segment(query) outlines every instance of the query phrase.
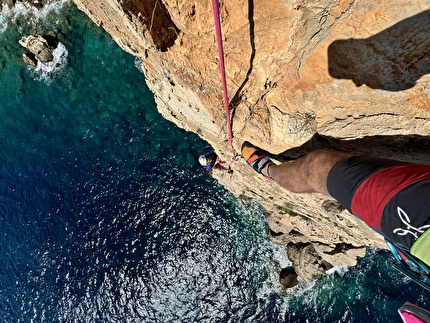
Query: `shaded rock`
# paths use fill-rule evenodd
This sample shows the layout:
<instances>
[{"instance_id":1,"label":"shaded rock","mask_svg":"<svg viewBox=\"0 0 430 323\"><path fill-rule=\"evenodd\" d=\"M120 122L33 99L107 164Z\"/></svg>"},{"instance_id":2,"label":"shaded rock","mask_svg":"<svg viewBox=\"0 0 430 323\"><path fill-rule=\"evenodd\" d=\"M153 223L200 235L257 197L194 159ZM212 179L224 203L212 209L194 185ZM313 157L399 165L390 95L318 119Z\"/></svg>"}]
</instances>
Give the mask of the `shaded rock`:
<instances>
[{"instance_id":1,"label":"shaded rock","mask_svg":"<svg viewBox=\"0 0 430 323\"><path fill-rule=\"evenodd\" d=\"M9 6L11 8L13 8L16 2L16 0L1 0L0 3L1 6L5 5L5 4Z\"/></svg>"},{"instance_id":2,"label":"shaded rock","mask_svg":"<svg viewBox=\"0 0 430 323\"><path fill-rule=\"evenodd\" d=\"M164 1L152 0L143 1L139 0L131 0L129 1L122 1L122 7L124 12L130 19L139 21L149 33L156 47L161 51L165 51L174 44L179 32L178 28L172 20L169 12L163 2ZM137 16L133 16L137 13L139 13Z\"/></svg>"},{"instance_id":3,"label":"shaded rock","mask_svg":"<svg viewBox=\"0 0 430 323\"><path fill-rule=\"evenodd\" d=\"M32 67L36 67L37 65L37 60L34 54L30 53L23 53L22 56L24 62L28 65Z\"/></svg>"},{"instance_id":4,"label":"shaded rock","mask_svg":"<svg viewBox=\"0 0 430 323\"><path fill-rule=\"evenodd\" d=\"M281 270L280 274L280 278L279 280L281 285L283 289L280 293L285 293L286 289L288 289L298 285L299 281L298 280L298 276L294 268L292 267L286 267Z\"/></svg>"},{"instance_id":5,"label":"shaded rock","mask_svg":"<svg viewBox=\"0 0 430 323\"><path fill-rule=\"evenodd\" d=\"M27 35L29 36L24 36L19 40L19 44L26 48L39 60L43 63L49 62L53 60L53 52L59 42L51 37L44 37L40 35L32 36L34 35Z\"/></svg>"},{"instance_id":6,"label":"shaded rock","mask_svg":"<svg viewBox=\"0 0 430 323\"><path fill-rule=\"evenodd\" d=\"M399 22L380 32L365 39L343 39L332 42L328 48L328 69L331 76L340 79L351 79L357 87L365 84L371 88L392 91L399 91L412 88L421 77L430 73L430 58L428 54L430 47L430 11L427 10Z\"/></svg>"},{"instance_id":7,"label":"shaded rock","mask_svg":"<svg viewBox=\"0 0 430 323\"><path fill-rule=\"evenodd\" d=\"M35 0L37 1L32 0L34 1L29 1L30 4L36 8L40 10L41 9L45 6L45 4L49 3L49 1L44 1L40 0L40 1Z\"/></svg>"}]
</instances>

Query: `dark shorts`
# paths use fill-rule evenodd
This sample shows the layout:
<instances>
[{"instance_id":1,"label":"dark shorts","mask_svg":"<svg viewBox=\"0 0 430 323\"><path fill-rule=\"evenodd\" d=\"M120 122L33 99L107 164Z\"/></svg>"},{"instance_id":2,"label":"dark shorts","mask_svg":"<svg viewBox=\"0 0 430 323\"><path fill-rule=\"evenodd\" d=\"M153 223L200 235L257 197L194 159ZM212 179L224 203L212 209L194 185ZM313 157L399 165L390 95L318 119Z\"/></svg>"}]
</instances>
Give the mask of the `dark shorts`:
<instances>
[{"instance_id":1,"label":"dark shorts","mask_svg":"<svg viewBox=\"0 0 430 323\"><path fill-rule=\"evenodd\" d=\"M382 233L393 242L401 244L409 248L420 235L430 227L430 165L416 164L358 156L354 156L338 163L333 167L328 176L327 183L328 192L353 214L359 217L371 227Z\"/></svg>"}]
</instances>

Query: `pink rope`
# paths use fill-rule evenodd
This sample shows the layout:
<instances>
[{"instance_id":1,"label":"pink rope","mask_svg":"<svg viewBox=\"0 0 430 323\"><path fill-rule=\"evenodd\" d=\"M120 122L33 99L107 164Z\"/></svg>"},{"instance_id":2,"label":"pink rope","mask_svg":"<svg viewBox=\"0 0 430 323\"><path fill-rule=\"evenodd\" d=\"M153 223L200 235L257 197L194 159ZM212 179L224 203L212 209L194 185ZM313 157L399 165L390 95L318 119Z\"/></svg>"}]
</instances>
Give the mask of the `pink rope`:
<instances>
[{"instance_id":1,"label":"pink rope","mask_svg":"<svg viewBox=\"0 0 430 323\"><path fill-rule=\"evenodd\" d=\"M218 0L212 0L213 13L214 17L216 35L218 50L220 66L223 94L224 99L225 111L227 122L228 133L231 150L233 155L233 159L237 156L233 145L233 137L230 117L229 102L227 88L224 59L224 53L222 39L221 23L220 22L219 5Z\"/></svg>"}]
</instances>

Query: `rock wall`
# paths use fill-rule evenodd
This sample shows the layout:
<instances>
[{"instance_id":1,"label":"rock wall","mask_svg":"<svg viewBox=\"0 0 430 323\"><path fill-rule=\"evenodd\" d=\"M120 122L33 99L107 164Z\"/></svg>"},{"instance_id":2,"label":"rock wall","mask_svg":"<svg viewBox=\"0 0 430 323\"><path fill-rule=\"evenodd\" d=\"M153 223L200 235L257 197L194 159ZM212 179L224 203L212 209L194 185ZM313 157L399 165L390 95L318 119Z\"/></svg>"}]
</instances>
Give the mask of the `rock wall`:
<instances>
[{"instance_id":1,"label":"rock wall","mask_svg":"<svg viewBox=\"0 0 430 323\"><path fill-rule=\"evenodd\" d=\"M243 141L248 140L268 151L280 162L291 156L298 156L313 148L332 147L369 155L416 161L428 161L429 142L426 137L430 128L430 0L391 0L387 2L355 0L271 0L221 1L220 8L229 96L231 100L235 150L239 152ZM223 105L211 3L205 0L73 0L96 23L107 30L121 47L142 59L147 83L154 94L160 113L179 126L197 133L211 144L223 160L231 160ZM354 265L356 256L364 255L364 246L384 247L381 238L329 198L315 194L293 194L266 180L252 171L242 159L232 164L233 173L218 172L213 175L227 188L237 194L255 199L265 207L270 239L275 242L289 245L289 256L300 276L306 280L313 280L332 265Z\"/></svg>"}]
</instances>

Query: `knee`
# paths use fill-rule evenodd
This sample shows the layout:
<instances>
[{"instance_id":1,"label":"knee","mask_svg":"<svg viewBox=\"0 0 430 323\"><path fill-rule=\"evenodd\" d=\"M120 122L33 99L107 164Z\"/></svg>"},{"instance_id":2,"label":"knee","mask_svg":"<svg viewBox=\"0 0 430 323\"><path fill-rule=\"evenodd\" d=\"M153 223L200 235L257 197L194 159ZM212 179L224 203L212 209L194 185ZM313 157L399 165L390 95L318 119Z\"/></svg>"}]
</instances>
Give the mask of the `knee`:
<instances>
[{"instance_id":1,"label":"knee","mask_svg":"<svg viewBox=\"0 0 430 323\"><path fill-rule=\"evenodd\" d=\"M319 150L309 153L305 158L307 168L313 172L317 172L328 173L331 169L336 164L340 161L352 156L352 154L340 151L330 150Z\"/></svg>"},{"instance_id":2,"label":"knee","mask_svg":"<svg viewBox=\"0 0 430 323\"><path fill-rule=\"evenodd\" d=\"M307 165L308 166L313 168L317 167L316 168L320 167L325 164L327 160L329 160L333 152L328 150L317 150L311 152L307 155L305 157L305 161Z\"/></svg>"}]
</instances>

